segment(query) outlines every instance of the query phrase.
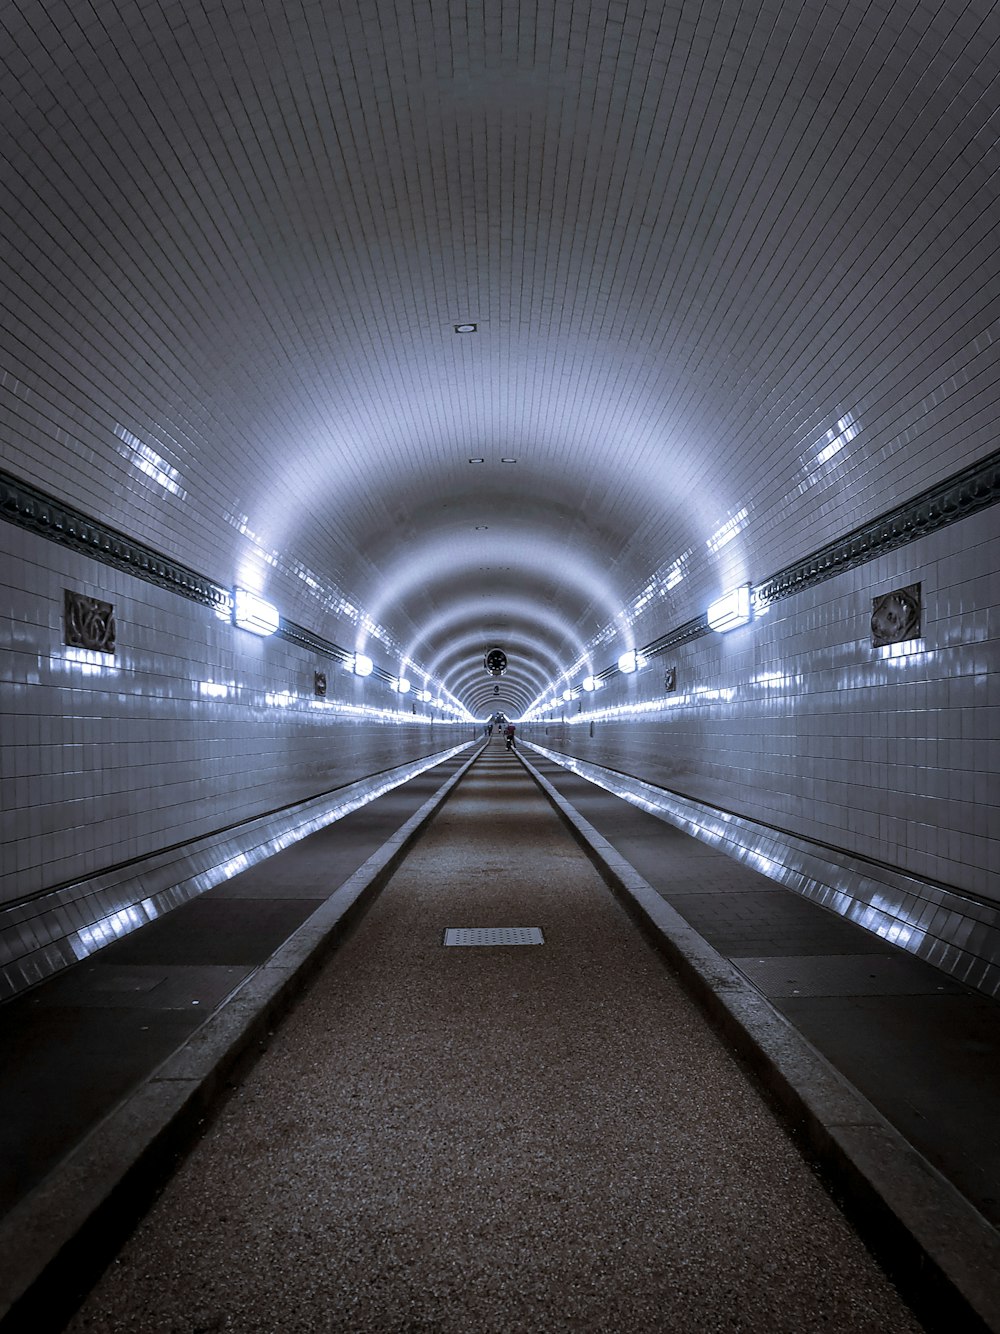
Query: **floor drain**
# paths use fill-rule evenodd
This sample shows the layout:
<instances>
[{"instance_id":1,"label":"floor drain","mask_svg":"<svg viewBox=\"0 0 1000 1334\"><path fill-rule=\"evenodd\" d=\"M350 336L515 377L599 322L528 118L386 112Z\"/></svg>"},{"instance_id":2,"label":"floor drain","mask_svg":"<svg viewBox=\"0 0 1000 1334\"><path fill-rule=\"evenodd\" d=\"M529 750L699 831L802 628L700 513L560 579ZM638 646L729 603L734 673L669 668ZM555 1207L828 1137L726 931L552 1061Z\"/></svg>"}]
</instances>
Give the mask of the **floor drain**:
<instances>
[{"instance_id":1,"label":"floor drain","mask_svg":"<svg viewBox=\"0 0 1000 1334\"><path fill-rule=\"evenodd\" d=\"M482 928L446 928L443 942L445 946L538 945L544 944L542 929L535 927L486 927Z\"/></svg>"}]
</instances>

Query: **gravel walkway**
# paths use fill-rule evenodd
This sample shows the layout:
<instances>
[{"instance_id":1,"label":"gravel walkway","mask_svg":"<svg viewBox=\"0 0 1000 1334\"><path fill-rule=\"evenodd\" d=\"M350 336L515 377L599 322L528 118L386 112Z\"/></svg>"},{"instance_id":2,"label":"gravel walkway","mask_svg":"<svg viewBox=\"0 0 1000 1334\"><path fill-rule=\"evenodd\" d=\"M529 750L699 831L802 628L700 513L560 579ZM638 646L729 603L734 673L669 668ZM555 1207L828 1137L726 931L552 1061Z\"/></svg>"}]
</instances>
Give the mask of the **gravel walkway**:
<instances>
[{"instance_id":1,"label":"gravel walkway","mask_svg":"<svg viewBox=\"0 0 1000 1334\"><path fill-rule=\"evenodd\" d=\"M67 1329L152 1334L408 1331L472 1334L556 1331L707 1331L896 1333L920 1328L734 1061L630 922L514 757L495 745L471 770L362 923L295 1010ZM545 945L445 949L441 933L448 926L540 926Z\"/></svg>"}]
</instances>

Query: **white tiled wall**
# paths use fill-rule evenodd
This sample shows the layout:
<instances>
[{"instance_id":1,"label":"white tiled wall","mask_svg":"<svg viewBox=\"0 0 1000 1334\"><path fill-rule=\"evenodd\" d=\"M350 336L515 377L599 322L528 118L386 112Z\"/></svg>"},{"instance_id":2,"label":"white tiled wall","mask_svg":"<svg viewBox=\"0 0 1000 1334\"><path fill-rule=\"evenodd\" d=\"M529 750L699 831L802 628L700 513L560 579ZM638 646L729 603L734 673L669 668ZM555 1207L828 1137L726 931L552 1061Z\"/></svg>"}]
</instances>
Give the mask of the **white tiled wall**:
<instances>
[{"instance_id":1,"label":"white tiled wall","mask_svg":"<svg viewBox=\"0 0 1000 1334\"><path fill-rule=\"evenodd\" d=\"M431 722L422 705L412 705L374 678L365 681L280 639L262 640L238 630L211 610L10 525L0 522L0 555L9 613L0 618L0 705L4 737L0 752L0 904L74 880L444 749L472 736L470 727ZM63 643L63 589L67 588L114 604L118 645L114 656L68 648ZM326 670L329 696L321 702L314 695L313 672Z\"/></svg>"},{"instance_id":2,"label":"white tiled wall","mask_svg":"<svg viewBox=\"0 0 1000 1334\"><path fill-rule=\"evenodd\" d=\"M525 727L525 735L552 749L603 765L815 841L824 842L994 902L1000 898L1000 609L1000 539L995 509L982 512L799 594L775 603L751 625L724 636L708 635L654 661L636 677L615 677L601 693L571 704L563 722L554 717ZM917 581L923 588L923 636L903 651L870 646L871 598ZM677 666L677 693L663 690L664 667Z\"/></svg>"}]
</instances>

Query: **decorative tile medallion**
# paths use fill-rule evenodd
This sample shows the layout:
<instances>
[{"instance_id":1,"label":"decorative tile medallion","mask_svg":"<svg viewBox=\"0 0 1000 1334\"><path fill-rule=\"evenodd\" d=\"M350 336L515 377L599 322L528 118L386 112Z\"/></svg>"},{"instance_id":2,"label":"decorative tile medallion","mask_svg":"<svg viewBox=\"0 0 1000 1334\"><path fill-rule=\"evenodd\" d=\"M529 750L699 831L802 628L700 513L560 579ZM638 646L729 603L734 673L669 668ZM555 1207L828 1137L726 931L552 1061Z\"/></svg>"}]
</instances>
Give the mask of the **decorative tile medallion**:
<instances>
[{"instance_id":1,"label":"decorative tile medallion","mask_svg":"<svg viewBox=\"0 0 1000 1334\"><path fill-rule=\"evenodd\" d=\"M114 654L116 642L116 625L113 605L65 588L64 593L64 641L66 645L110 654Z\"/></svg>"},{"instance_id":2,"label":"decorative tile medallion","mask_svg":"<svg viewBox=\"0 0 1000 1334\"><path fill-rule=\"evenodd\" d=\"M873 598L871 621L871 641L874 648L916 639L921 634L921 583L916 583Z\"/></svg>"}]
</instances>

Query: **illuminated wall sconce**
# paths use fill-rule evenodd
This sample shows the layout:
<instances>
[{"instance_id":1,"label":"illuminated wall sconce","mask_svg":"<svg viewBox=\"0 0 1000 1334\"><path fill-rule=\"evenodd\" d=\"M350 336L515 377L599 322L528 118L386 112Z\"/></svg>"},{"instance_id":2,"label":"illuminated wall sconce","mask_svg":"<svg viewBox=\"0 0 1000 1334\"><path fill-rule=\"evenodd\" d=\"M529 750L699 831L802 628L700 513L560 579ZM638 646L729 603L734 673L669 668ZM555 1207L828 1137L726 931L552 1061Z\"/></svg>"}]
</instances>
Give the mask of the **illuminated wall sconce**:
<instances>
[{"instance_id":1,"label":"illuminated wall sconce","mask_svg":"<svg viewBox=\"0 0 1000 1334\"><path fill-rule=\"evenodd\" d=\"M361 677L366 677L371 675L374 669L374 664L372 659L368 656L362 653L355 653L349 665L351 670L355 674Z\"/></svg>"},{"instance_id":2,"label":"illuminated wall sconce","mask_svg":"<svg viewBox=\"0 0 1000 1334\"><path fill-rule=\"evenodd\" d=\"M401 694L405 694L409 692L411 688L411 683L406 677L400 677L395 681L394 686L395 690Z\"/></svg>"},{"instance_id":3,"label":"illuminated wall sconce","mask_svg":"<svg viewBox=\"0 0 1000 1334\"><path fill-rule=\"evenodd\" d=\"M567 702L572 701L574 692L570 689L567 689L562 692L562 701Z\"/></svg>"},{"instance_id":4,"label":"illuminated wall sconce","mask_svg":"<svg viewBox=\"0 0 1000 1334\"><path fill-rule=\"evenodd\" d=\"M280 619L277 608L258 595L248 590L238 587L233 589L233 622L237 627L260 636L268 636L275 633L279 627Z\"/></svg>"},{"instance_id":5,"label":"illuminated wall sconce","mask_svg":"<svg viewBox=\"0 0 1000 1334\"><path fill-rule=\"evenodd\" d=\"M632 674L648 665L648 661L638 650L630 650L620 656L617 663L619 671L625 674Z\"/></svg>"},{"instance_id":6,"label":"illuminated wall sconce","mask_svg":"<svg viewBox=\"0 0 1000 1334\"><path fill-rule=\"evenodd\" d=\"M589 693L602 688L603 683L598 677L592 676L588 676L583 679L582 684L583 690Z\"/></svg>"},{"instance_id":7,"label":"illuminated wall sconce","mask_svg":"<svg viewBox=\"0 0 1000 1334\"><path fill-rule=\"evenodd\" d=\"M707 610L707 618L710 628L719 632L725 632L749 623L751 617L750 584L745 584L727 593L712 603Z\"/></svg>"},{"instance_id":8,"label":"illuminated wall sconce","mask_svg":"<svg viewBox=\"0 0 1000 1334\"><path fill-rule=\"evenodd\" d=\"M429 703L432 697L430 692L425 689L417 693L417 699L422 703Z\"/></svg>"}]
</instances>

